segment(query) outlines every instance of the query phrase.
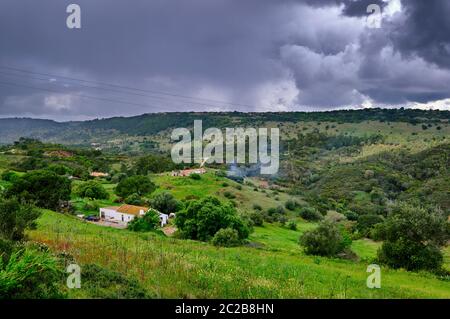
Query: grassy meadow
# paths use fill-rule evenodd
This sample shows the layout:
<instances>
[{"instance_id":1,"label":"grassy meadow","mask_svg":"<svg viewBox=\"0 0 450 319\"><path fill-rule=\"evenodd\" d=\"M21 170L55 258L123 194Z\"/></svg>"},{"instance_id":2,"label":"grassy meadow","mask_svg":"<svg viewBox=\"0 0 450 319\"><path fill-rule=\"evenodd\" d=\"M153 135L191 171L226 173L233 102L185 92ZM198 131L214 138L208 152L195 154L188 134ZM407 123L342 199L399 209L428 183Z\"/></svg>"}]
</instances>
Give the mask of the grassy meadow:
<instances>
[{"instance_id":1,"label":"grassy meadow","mask_svg":"<svg viewBox=\"0 0 450 319\"><path fill-rule=\"evenodd\" d=\"M69 253L81 264L96 263L138 279L156 298L450 298L450 282L440 280L428 273L413 273L400 270L382 269L382 289L367 289L366 284L366 270L368 263L309 256L303 254L296 240L303 230L314 226L302 224L297 232L274 226L256 227L251 239L252 246L229 248L217 248L205 243L164 237L153 233L138 234L123 230L102 227L82 221L74 217L60 214L50 211L44 211L38 222L38 229L29 232L30 239L46 244L56 251ZM371 257L374 252L373 244L362 241L353 243L353 248L365 257ZM83 289L68 291L70 297L76 298L83 297Z\"/></svg>"}]
</instances>

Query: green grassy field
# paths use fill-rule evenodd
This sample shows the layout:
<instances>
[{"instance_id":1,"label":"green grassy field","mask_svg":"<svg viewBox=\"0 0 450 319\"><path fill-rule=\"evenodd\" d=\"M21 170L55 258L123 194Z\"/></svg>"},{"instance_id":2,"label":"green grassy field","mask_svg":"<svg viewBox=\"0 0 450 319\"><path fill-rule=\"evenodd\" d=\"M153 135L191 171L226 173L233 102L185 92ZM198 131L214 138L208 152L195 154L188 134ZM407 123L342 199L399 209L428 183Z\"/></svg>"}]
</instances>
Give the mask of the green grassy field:
<instances>
[{"instance_id":1,"label":"green grassy field","mask_svg":"<svg viewBox=\"0 0 450 319\"><path fill-rule=\"evenodd\" d=\"M157 298L450 298L450 282L439 280L429 273L413 273L400 270L382 269L382 289L367 289L366 284L366 271L367 263L307 256L303 254L295 242L302 230L312 226L302 225L297 232L270 226L256 229L250 240L259 244L252 247L217 248L205 243L163 237L152 233L141 234L93 225L70 216L45 211L39 220L37 230L28 232L31 239L48 245L57 252L64 251L74 256L79 264L96 263L136 278ZM84 296L82 290L69 292L70 296L75 298ZM365 248L372 245L361 242L358 247L370 254Z\"/></svg>"}]
</instances>

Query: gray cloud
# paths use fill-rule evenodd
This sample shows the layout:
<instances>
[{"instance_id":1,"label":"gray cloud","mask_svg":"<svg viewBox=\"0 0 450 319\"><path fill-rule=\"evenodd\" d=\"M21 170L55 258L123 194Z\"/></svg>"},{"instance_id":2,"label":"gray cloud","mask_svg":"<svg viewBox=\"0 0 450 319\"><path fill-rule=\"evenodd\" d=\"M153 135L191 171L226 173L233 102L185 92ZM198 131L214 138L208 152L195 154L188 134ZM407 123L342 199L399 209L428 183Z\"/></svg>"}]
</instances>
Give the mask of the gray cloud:
<instances>
[{"instance_id":1,"label":"gray cloud","mask_svg":"<svg viewBox=\"0 0 450 319\"><path fill-rule=\"evenodd\" d=\"M3 0L0 4L0 66L11 66L43 73L64 75L70 77L195 97L203 100L183 99L168 95L144 93L126 95L123 90L100 90L87 87L95 85L61 79L51 80L51 76L34 75L0 69L0 116L14 115L66 119L138 114L147 112L185 110L240 110L244 111L297 110L307 107L326 109L346 106L353 107L368 101L382 105L432 101L450 97L450 90L445 84L449 79L449 26L446 17L450 12L450 6L444 1L428 1L425 7L420 0L403 1L404 10L394 16L385 17L382 30L368 29L365 25L366 8L369 3L377 3L386 8L387 2L379 0L249 0L245 1L235 0L138 0L130 1L86 0L68 1L39 0ZM65 27L66 6L74 1L82 7L82 30L70 30ZM423 18L422 13L432 14L434 18ZM218 99L229 103L211 102Z\"/></svg>"}]
</instances>

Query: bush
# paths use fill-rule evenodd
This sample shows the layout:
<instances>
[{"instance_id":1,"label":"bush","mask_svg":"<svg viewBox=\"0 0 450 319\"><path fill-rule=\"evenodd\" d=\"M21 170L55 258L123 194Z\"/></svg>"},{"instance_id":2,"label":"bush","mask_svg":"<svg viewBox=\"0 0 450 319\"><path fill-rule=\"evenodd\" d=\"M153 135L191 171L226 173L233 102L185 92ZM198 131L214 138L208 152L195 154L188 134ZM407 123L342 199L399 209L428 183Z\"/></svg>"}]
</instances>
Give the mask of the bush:
<instances>
[{"instance_id":1,"label":"bush","mask_svg":"<svg viewBox=\"0 0 450 319\"><path fill-rule=\"evenodd\" d=\"M116 194L121 197L125 198L135 193L139 195L139 196L143 196L152 193L156 189L156 185L147 177L145 176L135 175L137 176L128 177L120 181L116 188Z\"/></svg>"},{"instance_id":2,"label":"bush","mask_svg":"<svg viewBox=\"0 0 450 319\"><path fill-rule=\"evenodd\" d=\"M189 177L194 180L199 180L201 179L201 175L196 173L194 173L189 176Z\"/></svg>"},{"instance_id":3,"label":"bush","mask_svg":"<svg viewBox=\"0 0 450 319\"><path fill-rule=\"evenodd\" d=\"M359 215L357 213L350 210L348 210L344 212L345 217L350 221L357 221L359 217Z\"/></svg>"},{"instance_id":4,"label":"bush","mask_svg":"<svg viewBox=\"0 0 450 319\"><path fill-rule=\"evenodd\" d=\"M175 223L185 237L205 241L210 240L216 233L219 229L226 228L231 228L237 231L241 240L247 238L249 234L249 229L248 227L237 214L236 209L229 204L224 204L214 197L207 197L200 200L188 202L187 207L182 211L178 213Z\"/></svg>"},{"instance_id":5,"label":"bush","mask_svg":"<svg viewBox=\"0 0 450 319\"><path fill-rule=\"evenodd\" d=\"M24 233L26 229L34 229L36 225L35 223L36 219L40 216L40 212L30 205L19 202L17 199L13 198L9 199L0 200L0 238L17 241L24 239Z\"/></svg>"},{"instance_id":6,"label":"bush","mask_svg":"<svg viewBox=\"0 0 450 319\"><path fill-rule=\"evenodd\" d=\"M143 201L141 197L136 193L129 195L124 201L125 203L131 205L142 206L144 202Z\"/></svg>"},{"instance_id":7,"label":"bush","mask_svg":"<svg viewBox=\"0 0 450 319\"><path fill-rule=\"evenodd\" d=\"M305 232L300 238L300 242L304 247L305 253L310 255L329 256L335 256L349 246L349 240L342 235L337 225L337 224L327 221L321 223L316 229L309 231Z\"/></svg>"},{"instance_id":8,"label":"bush","mask_svg":"<svg viewBox=\"0 0 450 319\"><path fill-rule=\"evenodd\" d=\"M160 225L160 221L159 214L152 210L150 210L143 216L134 218L132 221L128 223L128 225L127 229L138 232L145 232L155 230Z\"/></svg>"},{"instance_id":9,"label":"bush","mask_svg":"<svg viewBox=\"0 0 450 319\"><path fill-rule=\"evenodd\" d=\"M10 171L6 170L8 171L4 171L1 175L1 179L8 182L13 182L19 178L19 175L14 172Z\"/></svg>"},{"instance_id":10,"label":"bush","mask_svg":"<svg viewBox=\"0 0 450 319\"><path fill-rule=\"evenodd\" d=\"M324 217L314 208L309 206L305 206L300 209L299 215L304 219L308 221L318 221L322 219Z\"/></svg>"},{"instance_id":11,"label":"bush","mask_svg":"<svg viewBox=\"0 0 450 319\"><path fill-rule=\"evenodd\" d=\"M258 204L253 204L253 209L258 211L262 211L262 207Z\"/></svg>"},{"instance_id":12,"label":"bush","mask_svg":"<svg viewBox=\"0 0 450 319\"><path fill-rule=\"evenodd\" d=\"M295 201L290 199L291 200L286 201L285 206L285 208L289 210L294 211L298 205L299 204Z\"/></svg>"},{"instance_id":13,"label":"bush","mask_svg":"<svg viewBox=\"0 0 450 319\"><path fill-rule=\"evenodd\" d=\"M83 266L82 273L82 289L87 292L89 298L114 299L148 299L154 297L145 290L136 279L127 277L120 273L94 264L88 264Z\"/></svg>"},{"instance_id":14,"label":"bush","mask_svg":"<svg viewBox=\"0 0 450 319\"><path fill-rule=\"evenodd\" d=\"M177 211L181 208L181 203L177 200L175 198L171 193L167 192L163 192L154 196L151 200L150 203L153 208L163 213L168 214L173 213Z\"/></svg>"},{"instance_id":15,"label":"bush","mask_svg":"<svg viewBox=\"0 0 450 319\"><path fill-rule=\"evenodd\" d=\"M229 199L233 199L237 197L232 193L228 191L226 191L225 193L224 191L224 196Z\"/></svg>"},{"instance_id":16,"label":"bush","mask_svg":"<svg viewBox=\"0 0 450 319\"><path fill-rule=\"evenodd\" d=\"M99 181L92 180L92 181L85 182L80 184L76 187L75 194L80 197L84 198L95 199L106 199L110 198L108 193L101 183L97 182Z\"/></svg>"},{"instance_id":17,"label":"bush","mask_svg":"<svg viewBox=\"0 0 450 319\"><path fill-rule=\"evenodd\" d=\"M214 236L212 240L212 244L215 246L228 247L232 247L237 246L241 243L238 232L234 229L230 228L226 228L224 229L220 229Z\"/></svg>"},{"instance_id":18,"label":"bush","mask_svg":"<svg viewBox=\"0 0 450 319\"><path fill-rule=\"evenodd\" d=\"M65 296L60 290L60 283L64 277L64 273L62 268L57 259L47 252L29 248L25 248L13 252L6 263L0 262L0 299L38 299L61 298Z\"/></svg>"},{"instance_id":19,"label":"bush","mask_svg":"<svg viewBox=\"0 0 450 319\"><path fill-rule=\"evenodd\" d=\"M71 181L65 177L60 176L53 172L44 170L30 172L24 175L15 181L13 183L6 193L6 197L10 198L12 197L16 197L20 200L34 202L38 207L50 209L54 210L58 210L61 201L66 201L70 200L71 190Z\"/></svg>"},{"instance_id":20,"label":"bush","mask_svg":"<svg viewBox=\"0 0 450 319\"><path fill-rule=\"evenodd\" d=\"M367 214L369 215L363 215L359 216L357 222L356 227L357 231L363 235L361 236L367 236L371 233L370 232L374 227L376 225L383 222L383 218L381 216L372 214Z\"/></svg>"},{"instance_id":21,"label":"bush","mask_svg":"<svg viewBox=\"0 0 450 319\"><path fill-rule=\"evenodd\" d=\"M253 226L262 226L264 221L264 218L261 212L251 211L248 215L250 219Z\"/></svg>"},{"instance_id":22,"label":"bush","mask_svg":"<svg viewBox=\"0 0 450 319\"><path fill-rule=\"evenodd\" d=\"M297 223L294 221L290 221L286 226L288 229L293 230L297 230Z\"/></svg>"},{"instance_id":23,"label":"bush","mask_svg":"<svg viewBox=\"0 0 450 319\"><path fill-rule=\"evenodd\" d=\"M378 257L380 261L394 268L404 268L408 270L439 270L443 262L443 257L440 248L447 243L450 237L450 224L446 216L440 209L433 207L425 207L415 203L397 203L393 207L385 221L375 227L375 236L384 240L383 244L378 253Z\"/></svg>"},{"instance_id":24,"label":"bush","mask_svg":"<svg viewBox=\"0 0 450 319\"><path fill-rule=\"evenodd\" d=\"M277 214L280 215L284 215L285 213L285 209L281 206L279 206L275 208L269 208L268 211L267 211L270 216L277 215Z\"/></svg>"}]
</instances>

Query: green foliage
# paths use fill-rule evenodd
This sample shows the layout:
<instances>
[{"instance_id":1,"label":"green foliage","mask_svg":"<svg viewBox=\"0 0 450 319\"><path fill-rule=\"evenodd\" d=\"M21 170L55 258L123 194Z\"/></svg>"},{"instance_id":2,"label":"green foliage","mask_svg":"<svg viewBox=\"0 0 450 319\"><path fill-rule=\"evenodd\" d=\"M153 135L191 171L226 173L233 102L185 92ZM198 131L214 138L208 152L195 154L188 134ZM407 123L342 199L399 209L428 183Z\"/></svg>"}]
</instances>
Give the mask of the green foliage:
<instances>
[{"instance_id":1,"label":"green foliage","mask_svg":"<svg viewBox=\"0 0 450 319\"><path fill-rule=\"evenodd\" d=\"M57 210L59 209L60 201L66 201L70 199L71 189L71 181L64 177L57 175L56 173L45 170L41 170L39 171L34 171L27 173L15 181L11 186L6 193L6 197L10 198L12 197L16 197L21 200L25 201L34 202L39 207Z\"/></svg>"},{"instance_id":2,"label":"green foliage","mask_svg":"<svg viewBox=\"0 0 450 319\"><path fill-rule=\"evenodd\" d=\"M225 191L224 194L225 197L229 199L233 199L236 198L236 195L229 191Z\"/></svg>"},{"instance_id":3,"label":"green foliage","mask_svg":"<svg viewBox=\"0 0 450 319\"><path fill-rule=\"evenodd\" d=\"M293 230L297 230L297 223L294 221L289 221L286 226L288 229Z\"/></svg>"},{"instance_id":4,"label":"green foliage","mask_svg":"<svg viewBox=\"0 0 450 319\"><path fill-rule=\"evenodd\" d=\"M157 214L154 210L150 210L143 216L134 218L130 223L129 221L127 229L138 232L146 232L154 230L160 225L160 219L158 213Z\"/></svg>"},{"instance_id":5,"label":"green foliage","mask_svg":"<svg viewBox=\"0 0 450 319\"><path fill-rule=\"evenodd\" d=\"M383 244L378 254L380 261L394 268L404 268L408 270L437 270L441 267L443 260L442 254L439 249L448 242L450 235L450 224L446 216L440 209L432 207L423 207L416 203L413 204L409 203L401 202L394 205L390 213L384 222L376 227L376 236L384 240Z\"/></svg>"},{"instance_id":6,"label":"green foliage","mask_svg":"<svg viewBox=\"0 0 450 319\"><path fill-rule=\"evenodd\" d=\"M79 196L79 197L93 199L107 199L109 198L109 194L100 182L93 180L79 184L76 188L74 193Z\"/></svg>"},{"instance_id":7,"label":"green foliage","mask_svg":"<svg viewBox=\"0 0 450 319\"><path fill-rule=\"evenodd\" d=\"M163 192L154 196L150 201L150 206L163 213L167 214L174 213L180 209L182 204L170 193L168 192Z\"/></svg>"},{"instance_id":8,"label":"green foliage","mask_svg":"<svg viewBox=\"0 0 450 319\"><path fill-rule=\"evenodd\" d=\"M199 180L201 179L201 175L196 173L193 173L192 175L191 173L189 177L194 180Z\"/></svg>"},{"instance_id":9,"label":"green foliage","mask_svg":"<svg viewBox=\"0 0 450 319\"><path fill-rule=\"evenodd\" d=\"M65 175L71 172L71 169L68 167L64 165L58 164L50 164L46 169L54 172L59 175Z\"/></svg>"},{"instance_id":10,"label":"green foliage","mask_svg":"<svg viewBox=\"0 0 450 319\"><path fill-rule=\"evenodd\" d=\"M254 204L253 205L253 209L258 211L262 211L262 209L261 205L260 205L256 203Z\"/></svg>"},{"instance_id":11,"label":"green foliage","mask_svg":"<svg viewBox=\"0 0 450 319\"><path fill-rule=\"evenodd\" d=\"M237 230L230 228L224 228L218 230L212 239L212 244L215 246L227 247L231 247L238 246L241 242Z\"/></svg>"},{"instance_id":12,"label":"green foliage","mask_svg":"<svg viewBox=\"0 0 450 319\"><path fill-rule=\"evenodd\" d=\"M287 209L293 211L297 208L298 204L297 202L291 199L290 198L287 202L286 200L285 207Z\"/></svg>"},{"instance_id":13,"label":"green foliage","mask_svg":"<svg viewBox=\"0 0 450 319\"><path fill-rule=\"evenodd\" d=\"M275 207L269 208L267 212L269 216L280 215L284 215L286 213L284 208L282 207L284 206L279 206Z\"/></svg>"},{"instance_id":14,"label":"green foliage","mask_svg":"<svg viewBox=\"0 0 450 319\"><path fill-rule=\"evenodd\" d=\"M225 228L231 228L237 231L241 240L247 238L249 234L249 228L239 217L236 212L235 208L228 204L221 203L217 198L211 197L207 197L203 199L195 201L190 201L185 209L177 214L177 218L175 220L176 225L181 231L184 236L191 239L206 241L210 239L216 234L218 230Z\"/></svg>"},{"instance_id":15,"label":"green foliage","mask_svg":"<svg viewBox=\"0 0 450 319\"><path fill-rule=\"evenodd\" d=\"M36 225L35 222L40 215L39 211L32 206L31 205L19 202L15 197L10 199L0 199L0 238L17 241L24 239L24 231L27 229L34 229Z\"/></svg>"},{"instance_id":16,"label":"green foliage","mask_svg":"<svg viewBox=\"0 0 450 319\"><path fill-rule=\"evenodd\" d=\"M363 215L359 216L357 221L356 228L361 235L363 236L367 236L371 233L370 232L374 227L376 225L383 222L384 219L381 216L372 214L367 214L369 215Z\"/></svg>"},{"instance_id":17,"label":"green foliage","mask_svg":"<svg viewBox=\"0 0 450 319\"><path fill-rule=\"evenodd\" d=\"M324 217L313 207L307 206L300 208L299 215L304 219L310 221L317 221L322 219Z\"/></svg>"},{"instance_id":18,"label":"green foliage","mask_svg":"<svg viewBox=\"0 0 450 319\"><path fill-rule=\"evenodd\" d=\"M156 189L156 186L148 177L144 176L137 175L126 178L119 183L116 188L116 194L121 197L125 198L132 194L137 193L140 197L151 193Z\"/></svg>"},{"instance_id":19,"label":"green foliage","mask_svg":"<svg viewBox=\"0 0 450 319\"><path fill-rule=\"evenodd\" d=\"M16 181L19 177L16 173L8 170L6 170L1 174L1 178L3 181L12 182Z\"/></svg>"},{"instance_id":20,"label":"green foliage","mask_svg":"<svg viewBox=\"0 0 450 319\"><path fill-rule=\"evenodd\" d=\"M109 299L147 299L155 297L142 287L136 279L127 277L120 273L94 264L87 264L82 266L82 289L87 293L90 298Z\"/></svg>"},{"instance_id":21,"label":"green foliage","mask_svg":"<svg viewBox=\"0 0 450 319\"><path fill-rule=\"evenodd\" d=\"M304 246L305 254L324 256L335 256L340 253L346 248L350 245L348 237L344 237L338 227L336 223L324 221L315 229L305 232L300 238L300 243Z\"/></svg>"},{"instance_id":22,"label":"green foliage","mask_svg":"<svg viewBox=\"0 0 450 319\"><path fill-rule=\"evenodd\" d=\"M45 251L40 251L30 248L25 248L13 252L5 264L0 258L0 299L37 299L58 298L65 297L60 290L60 285L63 281L63 273L62 268L55 257Z\"/></svg>"},{"instance_id":23,"label":"green foliage","mask_svg":"<svg viewBox=\"0 0 450 319\"><path fill-rule=\"evenodd\" d=\"M175 168L174 164L170 158L156 155L148 155L138 159L136 163L135 168L136 174L141 175L146 175L150 173L159 173L171 170Z\"/></svg>"},{"instance_id":24,"label":"green foliage","mask_svg":"<svg viewBox=\"0 0 450 319\"><path fill-rule=\"evenodd\" d=\"M134 193L125 198L124 202L127 204L132 205L141 206L145 203L144 202L141 197L136 193Z\"/></svg>"},{"instance_id":25,"label":"green foliage","mask_svg":"<svg viewBox=\"0 0 450 319\"><path fill-rule=\"evenodd\" d=\"M263 213L260 211L250 211L252 212L248 213L248 216L253 226L263 226L264 218Z\"/></svg>"}]
</instances>

